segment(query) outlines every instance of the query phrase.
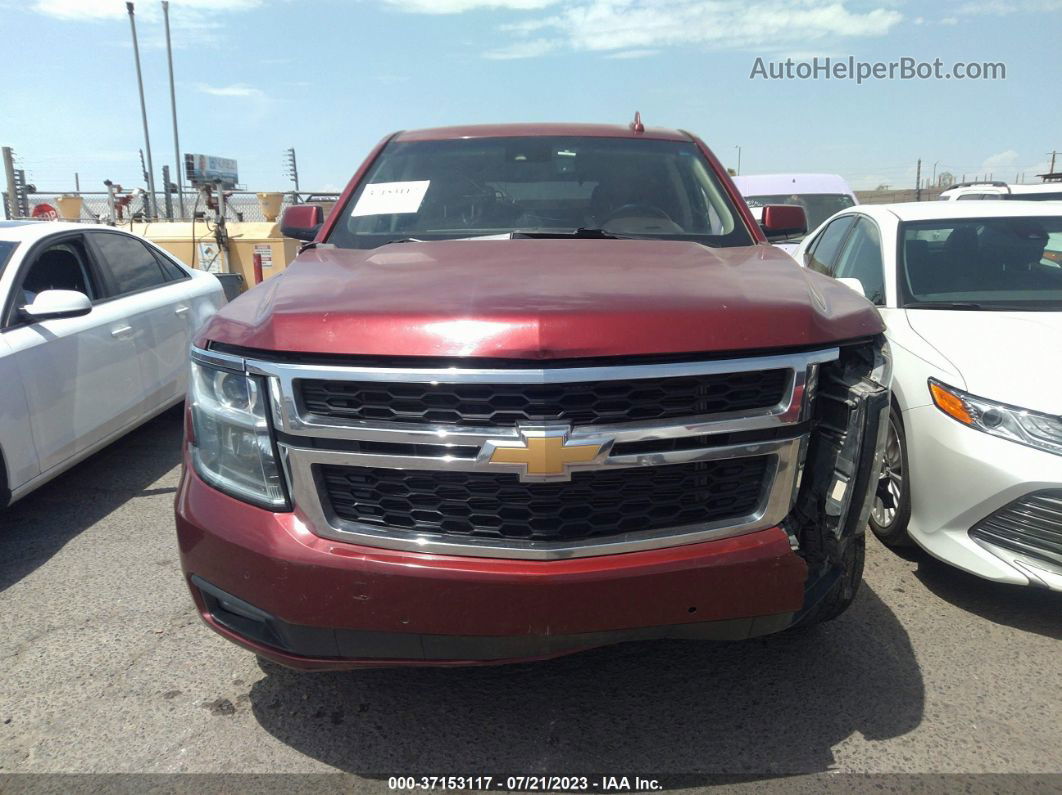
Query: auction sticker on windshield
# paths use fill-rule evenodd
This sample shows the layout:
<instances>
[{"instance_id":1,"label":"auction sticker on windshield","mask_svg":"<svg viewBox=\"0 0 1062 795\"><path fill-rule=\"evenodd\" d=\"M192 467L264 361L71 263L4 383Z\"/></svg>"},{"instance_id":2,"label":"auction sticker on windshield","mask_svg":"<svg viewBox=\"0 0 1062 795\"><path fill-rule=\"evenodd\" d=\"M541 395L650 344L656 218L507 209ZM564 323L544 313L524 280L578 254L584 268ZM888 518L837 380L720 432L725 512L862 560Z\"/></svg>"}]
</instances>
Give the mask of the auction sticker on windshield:
<instances>
[{"instance_id":1,"label":"auction sticker on windshield","mask_svg":"<svg viewBox=\"0 0 1062 795\"><path fill-rule=\"evenodd\" d=\"M412 181L377 183L367 185L351 213L351 217L388 214L414 213L418 211L430 184L430 179L421 181Z\"/></svg>"}]
</instances>

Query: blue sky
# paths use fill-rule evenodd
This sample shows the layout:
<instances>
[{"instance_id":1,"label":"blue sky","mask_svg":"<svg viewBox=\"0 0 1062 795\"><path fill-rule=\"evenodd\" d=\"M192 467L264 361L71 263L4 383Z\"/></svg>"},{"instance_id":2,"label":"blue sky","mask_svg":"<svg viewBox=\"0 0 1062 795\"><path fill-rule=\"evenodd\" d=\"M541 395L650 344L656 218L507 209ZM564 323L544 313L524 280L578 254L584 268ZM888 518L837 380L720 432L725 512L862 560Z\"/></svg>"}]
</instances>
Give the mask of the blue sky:
<instances>
[{"instance_id":1,"label":"blue sky","mask_svg":"<svg viewBox=\"0 0 1062 795\"><path fill-rule=\"evenodd\" d=\"M573 0L173 0L171 4L182 150L237 158L242 182L252 189L286 189L282 150L296 147L303 189L332 191L342 186L372 145L389 131L467 122L546 121L628 122L637 108L647 124L689 129L699 134L732 167L742 146L742 172L821 171L841 173L859 188L913 186L915 160L958 176L986 172L1007 180L1044 171L1051 149L1062 149L1062 60L1057 41L1062 28L1062 0ZM102 190L105 177L131 188L140 182L137 150L143 143L128 23L123 0L0 0L0 30L6 45L5 78L0 87L0 143L14 147L28 178L42 190L70 189L77 170L84 190ZM945 62L1003 61L1008 69L1004 81L765 81L748 77L756 60L807 59L816 55L887 61L905 56ZM159 0L136 2L155 169L174 160Z\"/></svg>"}]
</instances>

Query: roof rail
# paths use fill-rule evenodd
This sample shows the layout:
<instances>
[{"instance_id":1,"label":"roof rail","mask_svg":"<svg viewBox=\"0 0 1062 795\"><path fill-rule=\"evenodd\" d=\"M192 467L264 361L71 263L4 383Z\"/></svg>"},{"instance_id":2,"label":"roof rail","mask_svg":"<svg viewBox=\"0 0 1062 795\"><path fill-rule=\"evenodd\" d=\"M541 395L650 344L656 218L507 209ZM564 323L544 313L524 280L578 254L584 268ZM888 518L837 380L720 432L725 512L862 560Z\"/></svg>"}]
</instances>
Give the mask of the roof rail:
<instances>
[{"instance_id":1,"label":"roof rail","mask_svg":"<svg viewBox=\"0 0 1062 795\"><path fill-rule=\"evenodd\" d=\"M981 186L1006 187L1010 193L1010 187L1008 183L1001 181L973 181L954 184L943 190L950 190L958 188Z\"/></svg>"}]
</instances>

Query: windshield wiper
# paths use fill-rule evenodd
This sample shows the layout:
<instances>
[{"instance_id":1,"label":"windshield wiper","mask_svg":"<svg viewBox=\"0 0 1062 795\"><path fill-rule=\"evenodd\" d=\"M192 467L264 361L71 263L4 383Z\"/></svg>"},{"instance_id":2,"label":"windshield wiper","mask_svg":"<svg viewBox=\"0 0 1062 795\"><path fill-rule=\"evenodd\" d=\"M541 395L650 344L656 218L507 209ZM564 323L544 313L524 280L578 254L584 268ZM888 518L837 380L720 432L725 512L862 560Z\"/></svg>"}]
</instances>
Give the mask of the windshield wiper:
<instances>
[{"instance_id":1,"label":"windshield wiper","mask_svg":"<svg viewBox=\"0 0 1062 795\"><path fill-rule=\"evenodd\" d=\"M611 232L602 228L588 227L580 227L573 230L540 230L536 229L520 230L514 230L510 236L514 239L564 238L585 239L643 239L636 236L626 235Z\"/></svg>"},{"instance_id":2,"label":"windshield wiper","mask_svg":"<svg viewBox=\"0 0 1062 795\"><path fill-rule=\"evenodd\" d=\"M982 305L971 302L921 302L905 304L904 309L933 309L956 310L981 310L985 308Z\"/></svg>"}]
</instances>

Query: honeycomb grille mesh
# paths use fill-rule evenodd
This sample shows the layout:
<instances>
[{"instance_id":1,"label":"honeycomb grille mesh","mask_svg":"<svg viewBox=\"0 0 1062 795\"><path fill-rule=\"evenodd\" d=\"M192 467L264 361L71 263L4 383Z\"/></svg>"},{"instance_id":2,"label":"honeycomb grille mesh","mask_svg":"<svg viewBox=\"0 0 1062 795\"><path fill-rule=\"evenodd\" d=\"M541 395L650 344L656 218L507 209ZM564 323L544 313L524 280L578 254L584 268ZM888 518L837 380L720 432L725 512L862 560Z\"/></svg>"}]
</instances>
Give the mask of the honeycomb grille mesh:
<instances>
[{"instance_id":1,"label":"honeycomb grille mesh","mask_svg":"<svg viewBox=\"0 0 1062 795\"><path fill-rule=\"evenodd\" d=\"M304 411L323 417L401 423L427 423L472 426L512 426L519 422L561 421L576 424L603 424L678 418L772 407L784 399L791 371L784 368L762 371L681 377L552 384L511 384L371 382L315 380L300 380L298 389Z\"/></svg>"},{"instance_id":2,"label":"honeycomb grille mesh","mask_svg":"<svg viewBox=\"0 0 1062 795\"><path fill-rule=\"evenodd\" d=\"M394 529L447 536L534 541L575 541L724 520L750 515L760 503L769 457L756 457L676 465L576 472L569 483L521 483L515 474L449 471L421 471L327 465L318 467L318 482L333 512L341 519Z\"/></svg>"}]
</instances>

